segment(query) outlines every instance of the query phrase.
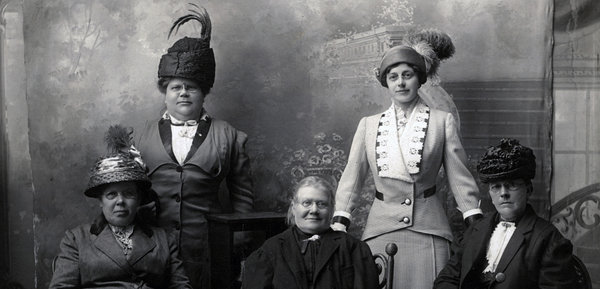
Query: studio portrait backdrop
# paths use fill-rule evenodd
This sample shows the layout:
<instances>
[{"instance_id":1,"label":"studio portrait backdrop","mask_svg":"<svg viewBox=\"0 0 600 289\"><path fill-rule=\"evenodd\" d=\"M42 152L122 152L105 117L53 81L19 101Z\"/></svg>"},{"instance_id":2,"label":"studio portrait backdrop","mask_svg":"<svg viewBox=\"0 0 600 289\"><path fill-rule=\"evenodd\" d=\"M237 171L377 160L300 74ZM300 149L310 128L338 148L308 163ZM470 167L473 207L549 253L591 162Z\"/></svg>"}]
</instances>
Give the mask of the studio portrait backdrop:
<instances>
[{"instance_id":1,"label":"studio portrait backdrop","mask_svg":"<svg viewBox=\"0 0 600 289\"><path fill-rule=\"evenodd\" d=\"M438 29L450 35L456 49L455 55L441 64L439 85L451 95L448 110L458 116L463 143L469 158L469 167L474 176L476 163L483 151L503 137L517 138L525 145L534 149L538 167L531 204L540 216L551 218L551 205L569 193L563 190L557 197L552 190L553 154L553 100L552 79L554 2L549 0L508 1L454 0L320 0L298 1L263 0L195 1L205 7L212 19L212 46L216 61L215 84L203 105L210 115L227 121L248 135L247 151L251 161L256 211L286 211L293 184L305 176L321 175L336 183L345 167L353 135L361 117L384 111L390 106L390 99L373 74L385 50L400 43L408 33L430 28ZM96 157L105 153L104 133L111 124L123 124L141 132L146 121L158 118L164 110L164 98L156 86L158 64L161 56L179 37L199 35L200 25L192 24L182 27L175 37L167 38L170 26L177 17L188 13L189 1L107 0L23 0L21 12L26 102L20 119L26 129L33 199L32 214L36 288L46 288L52 275L51 264L65 230L92 220L100 212L97 203L83 196L89 169ZM463 229L461 217L441 170L437 187L438 193L447 195L446 212L457 234ZM371 180L363 188L363 203L349 232L359 238L375 191ZM479 184L483 211L493 210L485 185ZM440 89L429 83L428 89Z\"/></svg>"}]
</instances>

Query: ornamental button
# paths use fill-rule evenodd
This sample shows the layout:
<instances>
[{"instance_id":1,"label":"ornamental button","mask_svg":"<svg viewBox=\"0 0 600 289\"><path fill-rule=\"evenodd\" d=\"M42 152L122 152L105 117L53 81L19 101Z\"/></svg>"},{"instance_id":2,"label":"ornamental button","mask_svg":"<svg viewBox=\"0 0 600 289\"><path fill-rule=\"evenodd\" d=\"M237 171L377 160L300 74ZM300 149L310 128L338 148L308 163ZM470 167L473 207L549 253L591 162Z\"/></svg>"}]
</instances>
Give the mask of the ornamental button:
<instances>
[{"instance_id":1,"label":"ornamental button","mask_svg":"<svg viewBox=\"0 0 600 289\"><path fill-rule=\"evenodd\" d=\"M408 217L404 217L402 220L404 223L409 224L410 222L410 218Z\"/></svg>"},{"instance_id":2,"label":"ornamental button","mask_svg":"<svg viewBox=\"0 0 600 289\"><path fill-rule=\"evenodd\" d=\"M181 197L178 195L175 196L175 200L178 204L181 200Z\"/></svg>"},{"instance_id":3,"label":"ornamental button","mask_svg":"<svg viewBox=\"0 0 600 289\"><path fill-rule=\"evenodd\" d=\"M410 198L409 200L408 197L404 202L405 205L411 205L412 202Z\"/></svg>"},{"instance_id":4,"label":"ornamental button","mask_svg":"<svg viewBox=\"0 0 600 289\"><path fill-rule=\"evenodd\" d=\"M495 275L495 279L498 283L502 283L503 282L507 279L506 278L505 274L500 272Z\"/></svg>"},{"instance_id":5,"label":"ornamental button","mask_svg":"<svg viewBox=\"0 0 600 289\"><path fill-rule=\"evenodd\" d=\"M183 167L179 166L177 166L176 169L177 172L182 172L183 171Z\"/></svg>"}]
</instances>

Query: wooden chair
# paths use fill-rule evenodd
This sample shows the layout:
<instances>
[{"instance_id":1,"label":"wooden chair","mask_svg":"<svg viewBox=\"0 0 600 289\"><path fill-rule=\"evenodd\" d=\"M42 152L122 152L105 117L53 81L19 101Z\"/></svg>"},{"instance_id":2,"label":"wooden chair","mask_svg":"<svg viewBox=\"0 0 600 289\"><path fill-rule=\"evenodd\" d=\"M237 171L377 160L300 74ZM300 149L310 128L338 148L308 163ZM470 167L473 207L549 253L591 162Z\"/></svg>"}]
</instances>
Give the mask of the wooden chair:
<instances>
[{"instance_id":1,"label":"wooden chair","mask_svg":"<svg viewBox=\"0 0 600 289\"><path fill-rule=\"evenodd\" d=\"M577 279L576 281L578 286L577 289L592 289L592 284L590 276L587 269L585 265L581 260L580 258L575 255L572 255L572 261L577 275Z\"/></svg>"},{"instance_id":2,"label":"wooden chair","mask_svg":"<svg viewBox=\"0 0 600 289\"><path fill-rule=\"evenodd\" d=\"M381 253L374 254L374 258L377 266L378 274L383 276L380 281L379 288L392 289L393 287L394 258L395 254L398 252L398 248L396 244L392 243L387 243L385 250L387 256Z\"/></svg>"}]
</instances>

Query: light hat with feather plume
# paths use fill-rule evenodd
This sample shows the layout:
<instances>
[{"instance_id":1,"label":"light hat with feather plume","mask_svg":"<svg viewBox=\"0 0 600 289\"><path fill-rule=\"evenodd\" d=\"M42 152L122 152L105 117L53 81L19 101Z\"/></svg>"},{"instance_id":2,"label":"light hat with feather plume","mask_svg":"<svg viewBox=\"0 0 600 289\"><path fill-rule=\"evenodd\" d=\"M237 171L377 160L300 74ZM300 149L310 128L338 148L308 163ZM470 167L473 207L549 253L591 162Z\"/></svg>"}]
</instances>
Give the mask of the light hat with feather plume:
<instances>
[{"instance_id":1,"label":"light hat with feather plume","mask_svg":"<svg viewBox=\"0 0 600 289\"><path fill-rule=\"evenodd\" d=\"M407 63L416 67L419 80L421 84L431 81L438 83L439 79L437 72L441 61L451 57L455 50L451 39L447 34L435 29L427 29L419 32L407 35L403 40L403 44L390 48L383 56L379 67L376 71L376 77L384 87L387 87L386 75L386 71L390 66L402 63Z\"/></svg>"},{"instance_id":2,"label":"light hat with feather plume","mask_svg":"<svg viewBox=\"0 0 600 289\"><path fill-rule=\"evenodd\" d=\"M212 24L206 9L190 2L189 4L195 8L189 9L191 13L178 18L173 24L169 31L168 38L170 38L171 34L176 34L181 26L191 20L197 21L202 25L200 38L184 37L175 42L161 58L158 69L158 78L171 77L184 78L194 80L202 87L212 88L215 77L215 69L216 65L213 51L210 47Z\"/></svg>"},{"instance_id":3,"label":"light hat with feather plume","mask_svg":"<svg viewBox=\"0 0 600 289\"><path fill-rule=\"evenodd\" d=\"M136 182L140 186L140 190L143 194L142 199L143 204L149 201L148 195L151 183L146 173L146 166L141 157L140 153L133 145L133 129L124 127L120 125L114 125L109 128L105 135L105 139L108 149L108 154L97 159L90 171L90 176L88 184L84 194L89 197L96 198L101 194L100 187L107 184L130 181Z\"/></svg>"}]
</instances>

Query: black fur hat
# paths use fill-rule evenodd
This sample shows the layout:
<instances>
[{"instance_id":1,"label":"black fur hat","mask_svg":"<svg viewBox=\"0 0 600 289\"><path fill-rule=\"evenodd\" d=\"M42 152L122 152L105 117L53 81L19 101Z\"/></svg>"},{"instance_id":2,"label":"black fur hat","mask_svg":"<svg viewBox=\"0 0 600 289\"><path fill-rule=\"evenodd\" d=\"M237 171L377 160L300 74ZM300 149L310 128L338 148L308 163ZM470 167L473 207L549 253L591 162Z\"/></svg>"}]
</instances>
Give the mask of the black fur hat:
<instances>
[{"instance_id":1,"label":"black fur hat","mask_svg":"<svg viewBox=\"0 0 600 289\"><path fill-rule=\"evenodd\" d=\"M201 34L199 38L184 37L174 43L172 47L168 49L167 53L162 56L159 64L158 73L158 78L169 77L174 77L190 79L195 81L202 87L212 88L214 83L216 63L213 50L210 45L212 25L209 15L205 9L194 4L189 3L200 11L189 9L191 13L181 17L175 21L169 32L169 38L174 31L176 34L180 26L191 20L197 21L202 25Z\"/></svg>"},{"instance_id":2,"label":"black fur hat","mask_svg":"<svg viewBox=\"0 0 600 289\"><path fill-rule=\"evenodd\" d=\"M482 157L477 166L480 180L485 183L509 179L517 179L519 178L529 180L534 179L536 167L535 157L531 149L520 144L516 139L505 138L501 140L499 145L489 147Z\"/></svg>"}]
</instances>

